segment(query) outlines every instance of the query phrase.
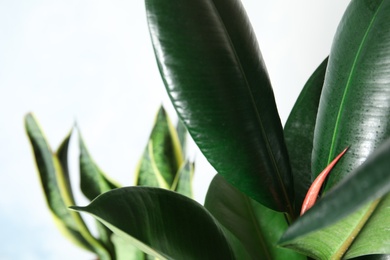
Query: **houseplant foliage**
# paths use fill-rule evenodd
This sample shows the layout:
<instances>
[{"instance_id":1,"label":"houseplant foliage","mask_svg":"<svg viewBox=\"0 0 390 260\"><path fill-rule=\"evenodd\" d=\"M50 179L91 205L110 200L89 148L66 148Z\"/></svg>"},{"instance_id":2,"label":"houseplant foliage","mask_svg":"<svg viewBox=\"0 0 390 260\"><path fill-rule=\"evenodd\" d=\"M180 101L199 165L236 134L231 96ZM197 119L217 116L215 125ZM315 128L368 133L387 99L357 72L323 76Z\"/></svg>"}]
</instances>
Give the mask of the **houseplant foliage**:
<instances>
[{"instance_id":1,"label":"houseplant foliage","mask_svg":"<svg viewBox=\"0 0 390 260\"><path fill-rule=\"evenodd\" d=\"M31 113L25 116L25 127L34 152L36 163L47 204L57 225L64 235L77 245L95 254L101 259L144 259L150 257L135 247L130 246L121 238L112 233L109 229L97 221L96 226L98 237L94 236L78 212L69 211L68 207L76 204L73 194L68 164L68 151L73 130L67 135L58 149L53 152L35 118ZM186 196L192 197L192 178L194 170L194 164L185 159L186 129L179 123L175 130L162 106L158 111L153 128L136 172L135 185L159 187L173 190ZM78 132L80 183L80 189L87 199L92 200L102 193L121 187L118 183L110 179L96 164L89 153L79 130ZM168 180L163 183L155 181L160 178L165 175Z\"/></svg>"},{"instance_id":2,"label":"houseplant foliage","mask_svg":"<svg viewBox=\"0 0 390 260\"><path fill-rule=\"evenodd\" d=\"M389 210L390 173L390 137L390 2L382 0L352 0L338 27L329 56L316 69L303 88L284 128L280 122L268 74L250 23L239 0L162 1L158 0L145 0L149 28L158 66L167 91L181 120L202 152L218 173L211 183L203 206L180 194L165 189L149 187L125 187L102 193L86 207L73 206L72 210L90 213L128 244L160 259L304 259L308 257L316 259L388 259L390 254ZM346 147L350 148L333 169L317 203L303 215L298 217L301 203L314 178ZM154 183L164 184L168 179L163 174L155 174ZM155 154L145 151L146 160L152 161ZM146 167L149 163L141 163L139 169Z\"/></svg>"}]
</instances>

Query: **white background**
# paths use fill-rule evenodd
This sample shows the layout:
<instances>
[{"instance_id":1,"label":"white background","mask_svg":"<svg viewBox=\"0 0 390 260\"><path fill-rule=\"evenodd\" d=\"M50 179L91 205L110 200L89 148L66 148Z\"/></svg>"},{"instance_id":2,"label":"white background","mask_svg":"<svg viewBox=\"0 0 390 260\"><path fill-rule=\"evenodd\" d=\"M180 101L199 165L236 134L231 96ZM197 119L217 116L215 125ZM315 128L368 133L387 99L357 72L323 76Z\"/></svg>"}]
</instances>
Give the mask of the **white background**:
<instances>
[{"instance_id":1,"label":"white background","mask_svg":"<svg viewBox=\"0 0 390 260\"><path fill-rule=\"evenodd\" d=\"M30 147L23 126L23 116L32 110L39 120L51 145L55 150L76 120L80 127L88 148L95 160L104 171L124 185L133 185L133 172L146 143L158 107L163 103L174 121L176 116L167 98L155 61L148 33L143 0L0 0L0 228L0 259L91 259L95 257L75 247L58 232L45 205ZM333 36L342 15L349 1L331 0L270 1L260 0L243 0L258 39L272 82L282 122L286 119L300 90L311 73L329 53ZM193 145L192 157L196 158L197 168L195 175L195 197L202 204L208 184L215 172ZM72 162L72 173L77 177L77 164ZM77 157L76 151L71 156Z\"/></svg>"}]
</instances>

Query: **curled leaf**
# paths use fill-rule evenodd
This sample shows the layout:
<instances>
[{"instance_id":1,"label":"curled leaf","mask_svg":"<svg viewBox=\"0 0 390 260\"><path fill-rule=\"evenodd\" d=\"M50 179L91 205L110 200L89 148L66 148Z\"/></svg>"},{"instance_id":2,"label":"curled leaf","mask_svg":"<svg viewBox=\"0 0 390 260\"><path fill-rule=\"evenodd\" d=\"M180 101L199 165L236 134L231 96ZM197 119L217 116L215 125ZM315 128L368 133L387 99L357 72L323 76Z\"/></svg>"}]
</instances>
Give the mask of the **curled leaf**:
<instances>
[{"instance_id":1,"label":"curled leaf","mask_svg":"<svg viewBox=\"0 0 390 260\"><path fill-rule=\"evenodd\" d=\"M317 199L320 190L326 178L332 169L344 154L345 154L349 147L347 147L319 174L310 187L303 202L301 210L300 215L302 215L310 208L314 205Z\"/></svg>"}]
</instances>

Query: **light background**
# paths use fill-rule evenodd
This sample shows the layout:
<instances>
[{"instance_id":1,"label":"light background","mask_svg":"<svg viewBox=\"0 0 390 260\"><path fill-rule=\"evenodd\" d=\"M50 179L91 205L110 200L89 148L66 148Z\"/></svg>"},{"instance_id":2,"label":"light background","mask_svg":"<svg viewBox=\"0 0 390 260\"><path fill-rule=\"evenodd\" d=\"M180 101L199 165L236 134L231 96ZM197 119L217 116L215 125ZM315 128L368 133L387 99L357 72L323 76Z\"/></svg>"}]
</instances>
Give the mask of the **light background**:
<instances>
[{"instance_id":1,"label":"light background","mask_svg":"<svg viewBox=\"0 0 390 260\"><path fill-rule=\"evenodd\" d=\"M32 110L40 122L52 147L56 149L73 124L77 121L89 149L95 160L104 171L124 185L131 185L133 181L133 172L146 143L158 107L163 103L173 120L177 118L167 98L155 61L148 33L142 0L12 0L0 0L0 228L0 259L94 259L92 255L76 248L58 232L45 205L30 147L23 126L23 116ZM281 118L284 123L302 86L313 71L328 54L337 25L349 1L345 0L309 0L287 1L243 0L255 31L271 78ZM196 158L197 168L194 181L196 199L202 203L210 180L215 172L192 144L192 158ZM72 173L77 177L77 160L72 160ZM72 158L77 158L77 150L72 149Z\"/></svg>"}]
</instances>

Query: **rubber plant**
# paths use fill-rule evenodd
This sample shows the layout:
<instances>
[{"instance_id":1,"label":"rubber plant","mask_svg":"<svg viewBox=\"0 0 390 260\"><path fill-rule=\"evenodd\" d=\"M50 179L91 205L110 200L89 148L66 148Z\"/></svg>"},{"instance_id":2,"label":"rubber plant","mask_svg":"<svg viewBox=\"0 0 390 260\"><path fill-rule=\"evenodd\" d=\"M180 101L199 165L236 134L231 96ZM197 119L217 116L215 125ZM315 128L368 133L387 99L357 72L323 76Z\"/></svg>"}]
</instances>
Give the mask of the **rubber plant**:
<instances>
[{"instance_id":1,"label":"rubber plant","mask_svg":"<svg viewBox=\"0 0 390 260\"><path fill-rule=\"evenodd\" d=\"M91 231L80 214L69 210L68 207L76 203L73 195L68 164L68 151L73 130L67 135L58 149L53 153L35 117L31 113L25 116L25 127L32 146L40 178L47 204L57 225L64 235L77 245L97 255L99 259L144 259L149 258L145 253L133 246L129 246L125 241L99 222L96 222L97 238ZM180 122L175 130L163 107L158 111L154 125L147 144L136 171L135 185L157 187L173 190L185 196L192 197L192 178L194 170L194 164L185 159L186 130ZM89 153L79 131L78 132L80 183L80 188L85 197L91 201L101 194L122 187L118 183L110 179L96 164Z\"/></svg>"},{"instance_id":2,"label":"rubber plant","mask_svg":"<svg viewBox=\"0 0 390 260\"><path fill-rule=\"evenodd\" d=\"M155 187L127 187L111 190L100 195L85 207L73 206L73 211L90 213L127 243L159 259L308 259L389 259L390 249L390 173L390 0L352 0L338 27L329 56L316 69L303 88L284 127L280 121L269 77L251 25L239 0L212 0L180 1L145 0L147 20L158 67L170 98L181 120L204 155L218 173L211 183L203 205L175 192ZM309 196L310 208L300 217L300 209L309 189L319 193L319 199ZM316 189L310 185L324 169L328 176L325 183L314 182ZM330 165L335 158L339 161Z\"/></svg>"}]
</instances>

